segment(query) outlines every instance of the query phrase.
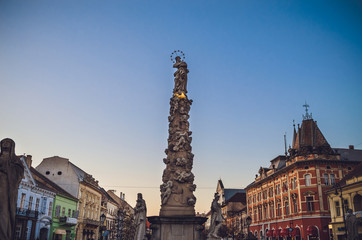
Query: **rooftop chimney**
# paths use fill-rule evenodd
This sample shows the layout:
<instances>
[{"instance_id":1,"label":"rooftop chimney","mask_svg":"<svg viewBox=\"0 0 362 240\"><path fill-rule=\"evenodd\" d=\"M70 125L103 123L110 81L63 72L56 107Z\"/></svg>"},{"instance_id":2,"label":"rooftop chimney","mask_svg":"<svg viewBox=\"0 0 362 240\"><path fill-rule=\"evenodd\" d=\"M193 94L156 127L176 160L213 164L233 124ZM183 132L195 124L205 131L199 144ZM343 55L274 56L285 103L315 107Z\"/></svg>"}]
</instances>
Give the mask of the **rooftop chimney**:
<instances>
[{"instance_id":1,"label":"rooftop chimney","mask_svg":"<svg viewBox=\"0 0 362 240\"><path fill-rule=\"evenodd\" d=\"M354 145L349 145L349 149L352 150L354 150Z\"/></svg>"},{"instance_id":2,"label":"rooftop chimney","mask_svg":"<svg viewBox=\"0 0 362 240\"><path fill-rule=\"evenodd\" d=\"M25 160L28 167L31 168L32 162L32 156L30 155L26 155Z\"/></svg>"}]
</instances>

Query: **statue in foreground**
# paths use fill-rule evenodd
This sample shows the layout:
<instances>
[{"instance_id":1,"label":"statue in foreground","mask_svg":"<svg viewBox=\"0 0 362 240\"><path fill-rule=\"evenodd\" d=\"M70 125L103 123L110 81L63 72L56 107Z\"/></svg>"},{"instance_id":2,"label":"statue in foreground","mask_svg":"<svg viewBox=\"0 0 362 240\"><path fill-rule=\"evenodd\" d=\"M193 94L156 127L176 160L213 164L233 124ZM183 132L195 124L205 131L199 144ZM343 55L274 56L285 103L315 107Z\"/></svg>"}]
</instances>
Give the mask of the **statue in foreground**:
<instances>
[{"instance_id":1,"label":"statue in foreground","mask_svg":"<svg viewBox=\"0 0 362 240\"><path fill-rule=\"evenodd\" d=\"M221 210L221 206L218 201L219 201L220 195L219 197L218 193L215 193L213 203L212 201L211 208L211 221L209 230L208 239L214 239L212 238L220 239L219 235L218 233L221 226L222 226L223 218Z\"/></svg>"},{"instance_id":2,"label":"statue in foreground","mask_svg":"<svg viewBox=\"0 0 362 240\"><path fill-rule=\"evenodd\" d=\"M146 213L146 205L145 201L142 197L142 193L138 193L138 196L137 203L134 209L135 215L135 221L136 231L135 235L134 240L143 240L147 239L146 236L146 224L147 220Z\"/></svg>"},{"instance_id":3,"label":"statue in foreground","mask_svg":"<svg viewBox=\"0 0 362 240\"><path fill-rule=\"evenodd\" d=\"M5 240L10 240L14 239L13 234L15 230L15 221L17 198L18 188L22 178L24 174L24 168L22 163L19 157L15 155L15 143L12 139L6 138L0 142L1 149L0 158L0 225L0 239Z\"/></svg>"}]
</instances>

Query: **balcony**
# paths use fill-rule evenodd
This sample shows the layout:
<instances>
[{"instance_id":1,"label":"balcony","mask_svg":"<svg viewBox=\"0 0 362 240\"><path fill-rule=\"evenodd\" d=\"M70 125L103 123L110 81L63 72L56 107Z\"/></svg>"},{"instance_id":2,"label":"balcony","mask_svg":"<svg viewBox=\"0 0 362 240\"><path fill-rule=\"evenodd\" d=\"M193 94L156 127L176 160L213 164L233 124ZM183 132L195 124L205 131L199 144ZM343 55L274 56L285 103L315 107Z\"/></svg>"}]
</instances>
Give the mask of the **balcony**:
<instances>
[{"instance_id":1,"label":"balcony","mask_svg":"<svg viewBox=\"0 0 362 240\"><path fill-rule=\"evenodd\" d=\"M85 219L83 219L83 223L92 227L98 227L100 225L100 221L95 220L87 218Z\"/></svg>"},{"instance_id":2,"label":"balcony","mask_svg":"<svg viewBox=\"0 0 362 240\"><path fill-rule=\"evenodd\" d=\"M77 224L77 220L76 218L66 217L60 217L59 220L61 223L69 225L75 225Z\"/></svg>"},{"instance_id":3,"label":"balcony","mask_svg":"<svg viewBox=\"0 0 362 240\"><path fill-rule=\"evenodd\" d=\"M22 216L30 218L38 218L39 211L35 211L27 209L21 208L17 208L16 213L17 216Z\"/></svg>"}]
</instances>

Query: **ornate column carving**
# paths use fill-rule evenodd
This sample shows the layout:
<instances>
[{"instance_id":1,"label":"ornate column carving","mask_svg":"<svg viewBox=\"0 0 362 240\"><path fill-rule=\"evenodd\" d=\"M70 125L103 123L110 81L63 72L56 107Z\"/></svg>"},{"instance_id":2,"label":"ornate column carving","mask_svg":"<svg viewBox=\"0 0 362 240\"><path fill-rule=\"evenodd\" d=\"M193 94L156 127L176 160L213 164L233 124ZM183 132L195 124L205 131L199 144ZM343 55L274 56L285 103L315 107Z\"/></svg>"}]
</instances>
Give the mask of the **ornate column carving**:
<instances>
[{"instance_id":1,"label":"ornate column carving","mask_svg":"<svg viewBox=\"0 0 362 240\"><path fill-rule=\"evenodd\" d=\"M169 131L168 146L165 152L167 156L163 160L166 165L162 178L163 183L160 187L161 193L161 205L160 216L194 216L195 212L194 207L196 199L193 193L197 186L193 184L194 176L192 172L193 158L191 143L192 139L191 134L193 133L189 129L189 113L192 100L187 97L187 75L189 71L186 64L180 56L176 56L173 67L177 69L174 75L175 85L173 91L173 95L170 100Z\"/></svg>"}]
</instances>

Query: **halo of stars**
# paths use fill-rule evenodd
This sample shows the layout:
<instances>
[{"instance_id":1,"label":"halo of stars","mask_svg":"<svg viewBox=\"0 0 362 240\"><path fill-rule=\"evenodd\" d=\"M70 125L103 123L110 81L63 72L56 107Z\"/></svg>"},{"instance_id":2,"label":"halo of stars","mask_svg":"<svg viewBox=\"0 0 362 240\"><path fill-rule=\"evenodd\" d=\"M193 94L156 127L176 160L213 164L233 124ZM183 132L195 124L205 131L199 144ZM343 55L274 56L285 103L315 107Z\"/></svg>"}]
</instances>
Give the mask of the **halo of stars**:
<instances>
[{"instance_id":1,"label":"halo of stars","mask_svg":"<svg viewBox=\"0 0 362 240\"><path fill-rule=\"evenodd\" d=\"M176 50L172 52L170 57L172 62L175 63L176 61L175 59L178 55L181 59L181 61L184 61L185 57L185 54L180 50Z\"/></svg>"}]
</instances>

